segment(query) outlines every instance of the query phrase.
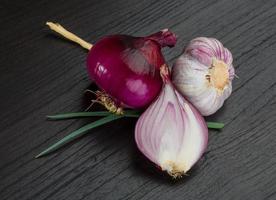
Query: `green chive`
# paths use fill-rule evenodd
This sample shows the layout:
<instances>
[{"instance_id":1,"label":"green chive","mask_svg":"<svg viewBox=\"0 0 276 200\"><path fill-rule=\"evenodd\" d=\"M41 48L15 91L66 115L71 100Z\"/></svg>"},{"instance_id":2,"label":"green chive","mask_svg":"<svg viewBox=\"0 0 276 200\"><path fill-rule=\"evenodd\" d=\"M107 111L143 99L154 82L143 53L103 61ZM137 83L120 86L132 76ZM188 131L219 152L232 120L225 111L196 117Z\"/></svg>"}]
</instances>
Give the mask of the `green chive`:
<instances>
[{"instance_id":1,"label":"green chive","mask_svg":"<svg viewBox=\"0 0 276 200\"><path fill-rule=\"evenodd\" d=\"M46 116L48 119L53 120L60 120L76 118L87 117L94 117L105 116L114 115L108 111L98 111L96 112L84 112L66 113ZM126 110L122 116L127 117L139 117L140 115L141 114L137 111L133 110Z\"/></svg>"},{"instance_id":2,"label":"green chive","mask_svg":"<svg viewBox=\"0 0 276 200\"><path fill-rule=\"evenodd\" d=\"M59 141L48 148L37 155L35 158L38 158L45 155L50 153L58 149L66 144L83 135L89 130L94 128L112 121L121 118L125 116L121 115L115 115L111 114L113 115L109 115L96 121L86 125L75 131L66 136Z\"/></svg>"},{"instance_id":3,"label":"green chive","mask_svg":"<svg viewBox=\"0 0 276 200\"><path fill-rule=\"evenodd\" d=\"M68 113L53 115L47 116L48 119L53 120L60 120L76 118L87 117L93 117L106 116L113 115L113 114L107 111L99 111L97 112L84 112ZM126 110L122 116L125 117L138 117L140 116L140 112L135 110ZM213 122L207 122L207 127L211 129L221 129L225 126L224 125L223 123Z\"/></svg>"},{"instance_id":4,"label":"green chive","mask_svg":"<svg viewBox=\"0 0 276 200\"><path fill-rule=\"evenodd\" d=\"M211 129L221 129L225 126L224 125L223 123L213 122L207 122L207 127Z\"/></svg>"},{"instance_id":5,"label":"green chive","mask_svg":"<svg viewBox=\"0 0 276 200\"><path fill-rule=\"evenodd\" d=\"M48 154L58 149L66 144L83 135L87 133L87 131L117 119L119 119L123 117L138 117L140 116L140 112L133 110L127 110L126 112L125 110L123 115L116 115L111 113L107 111L89 112L84 112L68 113L53 115L47 116L48 119L55 120L69 119L73 118L86 117L94 117L105 116L105 117L86 125L66 136L59 141L40 153L34 158L38 158L40 157ZM207 122L207 127L211 129L221 129L225 126L224 125L223 123L213 122Z\"/></svg>"},{"instance_id":6,"label":"green chive","mask_svg":"<svg viewBox=\"0 0 276 200\"><path fill-rule=\"evenodd\" d=\"M100 111L98 112L83 112L67 113L59 114L55 115L51 115L47 116L48 119L53 120L59 120L75 118L83 117L87 117L102 116L109 116L111 113L107 111Z\"/></svg>"}]
</instances>

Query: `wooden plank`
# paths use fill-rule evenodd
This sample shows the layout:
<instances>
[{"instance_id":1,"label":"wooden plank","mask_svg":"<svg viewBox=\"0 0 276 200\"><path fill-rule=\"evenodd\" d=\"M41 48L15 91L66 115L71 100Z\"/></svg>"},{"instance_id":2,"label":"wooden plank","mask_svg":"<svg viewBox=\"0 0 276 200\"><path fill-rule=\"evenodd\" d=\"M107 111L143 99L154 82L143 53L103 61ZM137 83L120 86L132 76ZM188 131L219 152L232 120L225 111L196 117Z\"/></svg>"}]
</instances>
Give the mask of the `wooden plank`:
<instances>
[{"instance_id":1,"label":"wooden plank","mask_svg":"<svg viewBox=\"0 0 276 200\"><path fill-rule=\"evenodd\" d=\"M40 200L47 199L169 199L276 199L276 169L275 148L276 138L275 134L276 122L276 85L275 55L276 45L276 1L264 1L212 0L208 1L192 0L185 1L151 0L146 1L132 0L104 1L54 0L29 1L1 0L0 5L1 28L0 35L0 119L0 189L1 199L36 199ZM135 119L123 119L92 131L90 134L46 157L35 160L34 156L54 142L93 119L87 119L53 122L46 121L44 115L61 112L82 111L87 105L83 92L91 84L85 70L86 51L54 34L44 25L47 20L57 21L80 36L93 43L104 35L117 33L145 35L168 27L178 35L178 42L176 48L163 50L166 58L171 64L191 38L199 36L217 37L233 52L235 71L240 78L235 80L233 86L233 94L220 111L207 119L223 122L227 125L221 132L211 131L208 150L196 167L190 172L190 176L178 181L173 181L159 173L147 164L136 149L133 136Z\"/></svg>"}]
</instances>

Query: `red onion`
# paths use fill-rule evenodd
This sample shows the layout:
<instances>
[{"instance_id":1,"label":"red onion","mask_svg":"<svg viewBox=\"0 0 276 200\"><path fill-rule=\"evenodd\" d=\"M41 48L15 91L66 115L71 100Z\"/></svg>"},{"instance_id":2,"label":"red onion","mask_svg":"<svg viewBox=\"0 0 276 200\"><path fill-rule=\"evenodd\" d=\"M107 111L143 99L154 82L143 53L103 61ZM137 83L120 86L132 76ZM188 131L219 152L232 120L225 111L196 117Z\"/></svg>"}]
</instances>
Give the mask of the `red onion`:
<instances>
[{"instance_id":1,"label":"red onion","mask_svg":"<svg viewBox=\"0 0 276 200\"><path fill-rule=\"evenodd\" d=\"M208 140L208 130L205 121L198 111L174 88L169 78L167 66L165 70L161 69L161 73L163 78L164 84L162 89L158 97L147 109L140 117L137 122L135 130L135 140L140 151L150 160L159 166L163 171L167 171L172 177L180 177L188 171L200 158L206 149Z\"/></svg>"},{"instance_id":2,"label":"red onion","mask_svg":"<svg viewBox=\"0 0 276 200\"><path fill-rule=\"evenodd\" d=\"M161 52L161 47L169 46L170 47L175 45L176 41L176 36L167 29L166 29L146 37L135 37L127 35L117 35L107 36L98 41L89 52L87 60L87 67L90 77L95 81L97 85L113 98L119 106L135 108L141 108L147 106L158 94L162 86L162 81L159 69L165 62L164 58Z\"/></svg>"},{"instance_id":3,"label":"red onion","mask_svg":"<svg viewBox=\"0 0 276 200\"><path fill-rule=\"evenodd\" d=\"M101 99L108 99L105 101L100 101L110 112L122 113L117 111L122 109L119 107L141 108L146 107L158 94L162 86L162 80L160 76L160 68L165 62L164 58L161 51L161 48L166 46L171 47L175 45L176 41L176 35L166 29L145 37L135 37L127 35L115 35L107 36L98 41L94 46L65 29L58 23L47 22L46 25L66 38L77 43L90 51L87 58L87 69L90 76L103 91L100 95Z\"/></svg>"}]
</instances>

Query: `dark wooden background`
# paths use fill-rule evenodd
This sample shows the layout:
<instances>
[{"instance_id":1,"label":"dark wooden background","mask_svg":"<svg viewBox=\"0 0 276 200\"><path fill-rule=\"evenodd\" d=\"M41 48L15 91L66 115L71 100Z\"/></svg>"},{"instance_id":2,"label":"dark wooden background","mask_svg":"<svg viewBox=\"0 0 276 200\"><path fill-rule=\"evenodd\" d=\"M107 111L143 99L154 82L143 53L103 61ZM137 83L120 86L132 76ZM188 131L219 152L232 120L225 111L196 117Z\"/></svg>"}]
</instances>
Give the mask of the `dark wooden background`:
<instances>
[{"instance_id":1,"label":"dark wooden background","mask_svg":"<svg viewBox=\"0 0 276 200\"><path fill-rule=\"evenodd\" d=\"M87 1L73 0L31 0L27 1L1 0L0 5L0 200L7 200L90 199L183 199L187 200L202 199L223 200L257 199L276 199L276 28L276 0L211 0L207 1L199 0L180 1L160 0L91 0ZM88 41L94 42L105 35L119 33L143 36L167 27L171 29L179 36L177 46L172 49L165 49L164 54L169 63L173 61L192 38L199 36L212 36L222 41L233 53L236 72L240 79L234 79L232 95L220 111L207 119L223 122L227 125L221 132L211 131L208 151L187 177L175 182L166 176L161 175L147 165L137 152L134 140L134 131L135 119L123 119L93 130L87 135L56 152L40 159L34 159L35 155L70 132L95 119L86 119L52 122L45 120L45 115L61 112L82 111L87 105L82 92L91 84L85 69L86 51L74 44L62 39L48 30L44 23L48 20L57 21Z\"/></svg>"}]
</instances>

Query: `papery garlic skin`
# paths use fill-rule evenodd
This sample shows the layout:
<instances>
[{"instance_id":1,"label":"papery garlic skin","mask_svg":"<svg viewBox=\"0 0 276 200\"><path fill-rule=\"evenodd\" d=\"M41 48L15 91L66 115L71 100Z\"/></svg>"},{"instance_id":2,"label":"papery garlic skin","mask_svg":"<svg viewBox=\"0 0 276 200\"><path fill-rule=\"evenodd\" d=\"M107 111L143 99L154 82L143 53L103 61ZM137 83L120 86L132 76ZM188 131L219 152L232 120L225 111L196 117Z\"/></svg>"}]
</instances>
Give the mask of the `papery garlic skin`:
<instances>
[{"instance_id":1,"label":"papery garlic skin","mask_svg":"<svg viewBox=\"0 0 276 200\"><path fill-rule=\"evenodd\" d=\"M198 161L206 149L208 140L208 130L205 122L203 118L196 109L179 94L174 88L171 82L167 81L164 85L162 90L159 96L141 116L137 122L135 130L135 140L140 151L151 161L161 167L161 169L168 172L171 176L176 177L182 176L184 174Z\"/></svg>"},{"instance_id":2,"label":"papery garlic skin","mask_svg":"<svg viewBox=\"0 0 276 200\"><path fill-rule=\"evenodd\" d=\"M207 116L213 114L220 108L221 108L224 102L230 95L232 91L232 81L235 75L232 63L233 60L231 52L226 48L218 40L213 38L199 37L200 38L193 39L188 46L185 51L175 62L172 69L172 79L173 83L180 93L184 96L199 110L202 115Z\"/></svg>"}]
</instances>

